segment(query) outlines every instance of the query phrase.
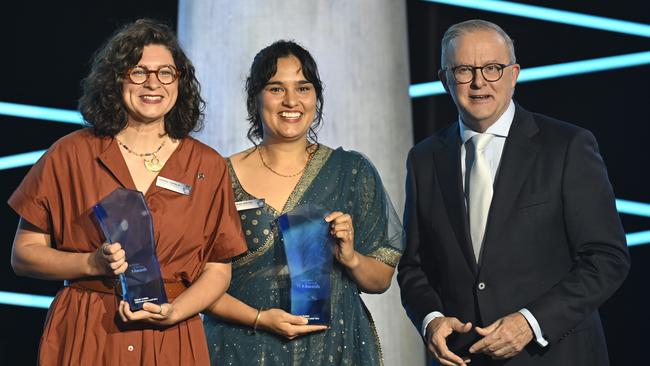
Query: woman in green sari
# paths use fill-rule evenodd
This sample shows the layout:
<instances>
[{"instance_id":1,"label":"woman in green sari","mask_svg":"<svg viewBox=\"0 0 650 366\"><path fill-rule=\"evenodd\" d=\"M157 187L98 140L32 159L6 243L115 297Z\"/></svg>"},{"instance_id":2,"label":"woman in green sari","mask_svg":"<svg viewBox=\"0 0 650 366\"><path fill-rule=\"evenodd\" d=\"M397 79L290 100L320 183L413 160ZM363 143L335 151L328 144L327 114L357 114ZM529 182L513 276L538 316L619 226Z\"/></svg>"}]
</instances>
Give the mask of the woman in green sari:
<instances>
[{"instance_id":1,"label":"woman in green sari","mask_svg":"<svg viewBox=\"0 0 650 366\"><path fill-rule=\"evenodd\" d=\"M361 298L359 293L381 293L388 289L396 265L403 250L401 226L375 168L365 157L356 152L334 149L316 143L316 131L322 120L323 94L315 61L305 49L293 42L278 41L260 51L254 59L246 86L250 127L248 137L256 146L232 156L228 162L236 202L264 199L264 205L256 208L241 207L239 212L249 251L233 261L231 285L227 293L209 308L204 323L213 365L382 365L380 344L372 319ZM277 221L278 217L302 204L316 204L331 212L326 218L336 242L334 249L334 268L331 278L331 322L329 326L309 325L304 317L290 314L290 281L285 252Z\"/></svg>"}]
</instances>

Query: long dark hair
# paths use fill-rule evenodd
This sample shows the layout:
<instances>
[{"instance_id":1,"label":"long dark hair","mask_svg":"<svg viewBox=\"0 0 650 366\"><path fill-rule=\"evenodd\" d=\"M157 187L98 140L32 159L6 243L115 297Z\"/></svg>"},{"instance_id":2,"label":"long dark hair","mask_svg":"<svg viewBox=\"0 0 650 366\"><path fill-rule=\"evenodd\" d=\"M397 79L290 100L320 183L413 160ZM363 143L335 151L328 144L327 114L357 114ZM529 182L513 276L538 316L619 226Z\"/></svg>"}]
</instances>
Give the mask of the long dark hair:
<instances>
[{"instance_id":1,"label":"long dark hair","mask_svg":"<svg viewBox=\"0 0 650 366\"><path fill-rule=\"evenodd\" d=\"M185 137L192 131L199 131L203 125L205 103L200 94L200 85L195 75L194 67L181 48L177 39L170 27L160 22L149 19L140 19L122 27L95 53L90 73L82 82L83 93L79 101L79 109L85 121L97 136L114 136L126 126L127 112L122 99L122 87L127 69L137 64L142 56L143 48L148 45L161 45L167 48L172 55L176 66L180 72L177 102L164 118L165 130L171 138L178 139Z\"/></svg>"},{"instance_id":2,"label":"long dark hair","mask_svg":"<svg viewBox=\"0 0 650 366\"><path fill-rule=\"evenodd\" d=\"M313 142L317 142L317 131L322 122L323 96L323 85L320 79L316 63L310 53L305 49L293 41L279 40L259 51L255 57L251 66L250 73L246 81L245 89L247 94L247 107L248 115L247 119L250 125L247 135L248 139L256 145L256 140L261 140L263 137L263 126L260 111L259 95L269 81L277 71L277 60L284 57L295 56L300 62L303 74L307 80L314 85L317 100L316 107L316 114L309 130L308 136Z\"/></svg>"}]
</instances>

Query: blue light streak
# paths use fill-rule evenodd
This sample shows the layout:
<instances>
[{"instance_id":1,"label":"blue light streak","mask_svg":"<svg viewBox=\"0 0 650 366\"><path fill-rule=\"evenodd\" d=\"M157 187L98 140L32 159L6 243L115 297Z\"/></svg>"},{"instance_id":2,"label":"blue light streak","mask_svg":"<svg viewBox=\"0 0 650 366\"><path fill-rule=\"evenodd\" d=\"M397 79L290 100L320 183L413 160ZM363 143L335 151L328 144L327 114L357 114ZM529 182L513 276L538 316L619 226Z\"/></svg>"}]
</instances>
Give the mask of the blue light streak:
<instances>
[{"instance_id":1,"label":"blue light streak","mask_svg":"<svg viewBox=\"0 0 650 366\"><path fill-rule=\"evenodd\" d=\"M518 82L526 82L568 76L583 74L644 65L650 64L650 51L615 56L611 56L586 60L569 62L565 63L522 69Z\"/></svg>"},{"instance_id":2,"label":"blue light streak","mask_svg":"<svg viewBox=\"0 0 650 366\"><path fill-rule=\"evenodd\" d=\"M650 231L641 231L643 232L638 232L634 233L626 234L626 238L628 246L629 247L641 245L650 243Z\"/></svg>"},{"instance_id":3,"label":"blue light streak","mask_svg":"<svg viewBox=\"0 0 650 366\"><path fill-rule=\"evenodd\" d=\"M4 115L23 118L44 120L56 122L76 124L84 124L83 119L79 111L36 106L5 102L0 102L0 115Z\"/></svg>"},{"instance_id":4,"label":"blue light streak","mask_svg":"<svg viewBox=\"0 0 650 366\"><path fill-rule=\"evenodd\" d=\"M41 150L2 157L0 157L0 170L10 169L14 168L27 166L32 165L47 151L45 150Z\"/></svg>"},{"instance_id":5,"label":"blue light streak","mask_svg":"<svg viewBox=\"0 0 650 366\"><path fill-rule=\"evenodd\" d=\"M650 37L650 25L604 17L585 14L537 6L517 3L507 1L489 0L423 0L429 2L441 4L475 9L485 11L511 15L576 26L644 37Z\"/></svg>"},{"instance_id":6,"label":"blue light streak","mask_svg":"<svg viewBox=\"0 0 650 366\"><path fill-rule=\"evenodd\" d=\"M629 200L617 199L616 202L616 207L619 213L633 215L637 216L650 217L650 204L646 203L630 201Z\"/></svg>"},{"instance_id":7,"label":"blue light streak","mask_svg":"<svg viewBox=\"0 0 650 366\"><path fill-rule=\"evenodd\" d=\"M48 309L50 305L53 300L53 297L49 296L26 294L0 291L0 304L5 305L21 306L39 308L44 309Z\"/></svg>"},{"instance_id":8,"label":"blue light streak","mask_svg":"<svg viewBox=\"0 0 650 366\"><path fill-rule=\"evenodd\" d=\"M534 81L597 72L630 67L640 66L650 64L650 51L645 51L636 53L598 58L594 59L577 61L527 68L522 69L518 79L518 83L522 83ZM409 95L413 98L436 95L445 93L444 89L440 81L412 84L409 88Z\"/></svg>"},{"instance_id":9,"label":"blue light streak","mask_svg":"<svg viewBox=\"0 0 650 366\"><path fill-rule=\"evenodd\" d=\"M414 84L410 85L409 90L409 96L412 98L416 98L435 95L444 94L445 92L444 88L441 81L436 81L434 82L429 82Z\"/></svg>"}]
</instances>

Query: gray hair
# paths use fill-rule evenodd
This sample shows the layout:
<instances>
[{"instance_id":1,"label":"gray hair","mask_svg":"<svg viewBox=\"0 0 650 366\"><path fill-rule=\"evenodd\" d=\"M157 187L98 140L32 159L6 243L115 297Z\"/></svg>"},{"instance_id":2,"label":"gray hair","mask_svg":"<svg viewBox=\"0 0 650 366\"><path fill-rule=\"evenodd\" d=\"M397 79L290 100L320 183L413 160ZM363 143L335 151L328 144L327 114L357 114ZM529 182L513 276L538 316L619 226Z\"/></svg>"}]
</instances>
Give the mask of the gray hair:
<instances>
[{"instance_id":1,"label":"gray hair","mask_svg":"<svg viewBox=\"0 0 650 366\"><path fill-rule=\"evenodd\" d=\"M441 68L449 67L446 63L448 50L453 40L463 35L474 32L481 31L493 31L500 35L506 43L509 49L510 63L516 63L516 59L513 40L509 36L501 27L491 22L474 18L473 20L469 20L450 26L444 34L441 43Z\"/></svg>"}]
</instances>

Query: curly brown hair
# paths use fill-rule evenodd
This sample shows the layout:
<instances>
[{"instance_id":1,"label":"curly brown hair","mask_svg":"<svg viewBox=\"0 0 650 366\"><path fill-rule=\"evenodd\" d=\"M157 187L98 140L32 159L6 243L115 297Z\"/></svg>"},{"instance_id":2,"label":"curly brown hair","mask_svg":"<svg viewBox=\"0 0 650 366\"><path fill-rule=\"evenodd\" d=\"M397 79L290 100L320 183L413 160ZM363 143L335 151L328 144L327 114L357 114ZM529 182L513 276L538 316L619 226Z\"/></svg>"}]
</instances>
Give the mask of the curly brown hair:
<instances>
[{"instance_id":1,"label":"curly brown hair","mask_svg":"<svg viewBox=\"0 0 650 366\"><path fill-rule=\"evenodd\" d=\"M122 89L126 71L140 61L145 46L154 44L166 47L171 53L177 68L180 72L177 101L173 107L164 117L165 130L171 138L178 139L186 137L190 132L200 130L203 126L205 103L200 94L200 85L195 75L195 69L181 48L177 38L171 28L165 24L151 19L140 19L122 27L94 54L90 73L82 82L83 93L79 101L79 109L85 121L97 136L114 136L126 126L127 112L122 97Z\"/></svg>"}]
</instances>

